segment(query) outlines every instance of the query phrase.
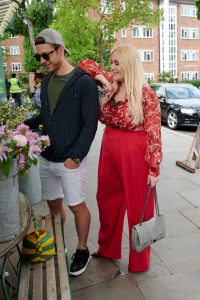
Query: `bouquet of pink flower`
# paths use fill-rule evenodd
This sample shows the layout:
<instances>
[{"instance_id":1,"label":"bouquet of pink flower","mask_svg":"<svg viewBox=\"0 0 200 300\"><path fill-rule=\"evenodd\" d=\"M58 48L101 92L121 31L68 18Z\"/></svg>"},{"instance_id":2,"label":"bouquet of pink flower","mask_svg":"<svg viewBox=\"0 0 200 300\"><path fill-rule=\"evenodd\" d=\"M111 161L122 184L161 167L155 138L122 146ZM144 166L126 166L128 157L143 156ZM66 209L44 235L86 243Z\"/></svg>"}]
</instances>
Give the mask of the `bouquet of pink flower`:
<instances>
[{"instance_id":1,"label":"bouquet of pink flower","mask_svg":"<svg viewBox=\"0 0 200 300\"><path fill-rule=\"evenodd\" d=\"M30 168L32 164L36 165L41 152L48 146L50 145L49 137L43 135L41 136L37 133L30 130L29 127L24 124L20 124L15 129L11 129L6 126L0 126L0 167L4 175L8 176L10 171L11 165L13 159L17 158L18 172L19 174L23 174Z\"/></svg>"}]
</instances>

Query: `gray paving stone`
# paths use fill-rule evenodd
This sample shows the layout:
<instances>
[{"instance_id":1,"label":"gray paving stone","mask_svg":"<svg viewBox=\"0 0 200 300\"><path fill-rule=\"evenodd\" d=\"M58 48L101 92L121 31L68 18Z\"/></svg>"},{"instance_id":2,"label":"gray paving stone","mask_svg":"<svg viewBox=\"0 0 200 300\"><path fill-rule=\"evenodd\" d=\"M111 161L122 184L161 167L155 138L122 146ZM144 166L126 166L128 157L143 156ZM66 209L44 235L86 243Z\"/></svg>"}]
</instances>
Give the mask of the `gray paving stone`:
<instances>
[{"instance_id":1,"label":"gray paving stone","mask_svg":"<svg viewBox=\"0 0 200 300\"><path fill-rule=\"evenodd\" d=\"M73 300L114 300L118 299L119 300L145 300L145 299L139 289L133 281L127 276L121 276L119 277L109 281L107 281L98 285L92 286L90 288L83 290L85 289L72 293Z\"/></svg>"},{"instance_id":2,"label":"gray paving stone","mask_svg":"<svg viewBox=\"0 0 200 300\"><path fill-rule=\"evenodd\" d=\"M200 233L198 234L190 234L177 237L167 238L163 239L152 245L152 249L155 251L161 260L169 270L173 273L189 272L193 270L200 269Z\"/></svg>"},{"instance_id":3,"label":"gray paving stone","mask_svg":"<svg viewBox=\"0 0 200 300\"><path fill-rule=\"evenodd\" d=\"M150 267L148 271L149 272L132 273L128 272L128 264L129 254L129 250L128 248L124 248L122 251L122 259L120 260L115 261L115 262L119 267L120 269L124 271L125 274L129 274L129 275L135 283L136 282L146 280L152 278L159 277L164 275L168 275L171 273L170 272L158 256L152 249L151 252L151 260Z\"/></svg>"},{"instance_id":4,"label":"gray paving stone","mask_svg":"<svg viewBox=\"0 0 200 300\"><path fill-rule=\"evenodd\" d=\"M157 186L158 192L162 192L167 193L171 190L174 191L179 192L191 190L195 190L199 189L199 185L193 182L189 179L185 177L186 178L176 178L169 180L163 180L162 183L162 188L160 183L160 186L158 183L158 188Z\"/></svg>"},{"instance_id":5,"label":"gray paving stone","mask_svg":"<svg viewBox=\"0 0 200 300\"><path fill-rule=\"evenodd\" d=\"M200 271L196 271L192 273L176 274L148 280L137 283L140 289L146 300L200 300L200 287L199 283L200 279Z\"/></svg>"},{"instance_id":6,"label":"gray paving stone","mask_svg":"<svg viewBox=\"0 0 200 300\"><path fill-rule=\"evenodd\" d=\"M105 282L118 276L122 273L121 272L118 266L111 261L111 260L103 258L92 258L90 262L86 271L81 276L73 277L70 278L70 283L71 289L72 291L76 291L85 288Z\"/></svg>"},{"instance_id":7,"label":"gray paving stone","mask_svg":"<svg viewBox=\"0 0 200 300\"><path fill-rule=\"evenodd\" d=\"M169 163L167 162L166 161L167 167L165 167L161 168L161 174L165 176L165 178L169 179L176 178L186 178L186 176L185 172L187 172L182 169L182 168L174 166L169 166ZM173 159L173 163L175 166L175 162Z\"/></svg>"},{"instance_id":8,"label":"gray paving stone","mask_svg":"<svg viewBox=\"0 0 200 300\"><path fill-rule=\"evenodd\" d=\"M119 267L114 263L111 260L103 258L91 258L91 260L87 268L86 272L85 272L80 276L74 277L70 277L70 282L71 290L74 291L85 288L89 287L89 286L98 284L106 281L116 277L117 276L122 273ZM73 254L75 251L77 244L77 237L75 236L73 237L68 237L66 244L67 246L68 252L68 256L69 266L71 263L71 258ZM96 251L96 247L88 241L88 246L90 250L91 254L92 253Z\"/></svg>"},{"instance_id":9,"label":"gray paving stone","mask_svg":"<svg viewBox=\"0 0 200 300\"><path fill-rule=\"evenodd\" d=\"M191 209L194 207L191 202L189 202L180 195L175 191L171 189L167 192L163 190L166 188L162 188L163 186L161 182L158 189L158 199L160 211L165 212L180 211L178 210L185 209ZM182 192L185 193L187 192Z\"/></svg>"},{"instance_id":10,"label":"gray paving stone","mask_svg":"<svg viewBox=\"0 0 200 300\"><path fill-rule=\"evenodd\" d=\"M179 194L193 205L196 207L200 207L200 189L195 190L182 192L179 193Z\"/></svg>"},{"instance_id":11,"label":"gray paving stone","mask_svg":"<svg viewBox=\"0 0 200 300\"><path fill-rule=\"evenodd\" d=\"M177 212L169 212L164 214L165 216L166 226L167 230L166 233L166 237L178 237L178 236L190 234L195 233L200 233L199 229L189 220L182 215L181 213ZM199 217L200 219L200 215L199 213Z\"/></svg>"},{"instance_id":12,"label":"gray paving stone","mask_svg":"<svg viewBox=\"0 0 200 300\"><path fill-rule=\"evenodd\" d=\"M194 224L200 228L200 208L196 209L198 208L190 210L183 210L180 212ZM200 230L199 231L200 233Z\"/></svg>"}]
</instances>

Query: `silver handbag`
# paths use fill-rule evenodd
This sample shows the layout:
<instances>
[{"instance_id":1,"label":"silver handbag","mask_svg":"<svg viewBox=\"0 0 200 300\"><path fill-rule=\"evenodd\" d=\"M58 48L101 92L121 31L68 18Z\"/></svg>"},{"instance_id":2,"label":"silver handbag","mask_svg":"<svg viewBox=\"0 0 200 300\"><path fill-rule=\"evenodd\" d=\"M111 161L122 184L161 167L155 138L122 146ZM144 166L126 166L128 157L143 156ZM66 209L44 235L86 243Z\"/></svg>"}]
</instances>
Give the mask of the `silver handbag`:
<instances>
[{"instance_id":1,"label":"silver handbag","mask_svg":"<svg viewBox=\"0 0 200 300\"><path fill-rule=\"evenodd\" d=\"M159 212L159 210L157 198L156 188L154 188L154 195L155 203L156 215L147 221L143 222L145 212L148 201L149 196L151 189L150 185L145 199L145 203L143 208L141 217L139 223L139 224L133 226L132 231L132 249L137 250L135 251L140 252L149 246L153 243L165 237L166 231L164 216L164 215Z\"/></svg>"}]
</instances>

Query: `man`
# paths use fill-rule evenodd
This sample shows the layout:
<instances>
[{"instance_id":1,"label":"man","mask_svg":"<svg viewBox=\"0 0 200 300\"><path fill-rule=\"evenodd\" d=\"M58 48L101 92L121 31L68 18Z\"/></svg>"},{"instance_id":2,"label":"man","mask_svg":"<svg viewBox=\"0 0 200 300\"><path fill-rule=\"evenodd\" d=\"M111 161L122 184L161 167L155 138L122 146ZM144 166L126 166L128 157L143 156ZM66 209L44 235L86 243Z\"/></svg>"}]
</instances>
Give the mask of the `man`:
<instances>
[{"instance_id":1,"label":"man","mask_svg":"<svg viewBox=\"0 0 200 300\"><path fill-rule=\"evenodd\" d=\"M44 29L38 36L35 41L36 51L35 57L44 67L48 73L42 82L41 91L41 114L37 117L26 122L32 128L36 128L39 124L43 124L43 134L49 135L51 145L42 153L42 157L40 163L40 172L43 194L48 204L51 214L60 213L64 223L66 219L66 213L64 207L64 197L67 204L74 215L78 239L77 249L72 258L73 261L70 268L70 274L75 276L83 273L86 269L91 257L87 245L87 241L90 223L90 214L85 202L85 194L84 190L86 171L86 156L96 133L98 118L98 94L95 81L87 74L78 68L74 68L65 57L65 54L70 55L69 51L64 47L64 43L60 34L56 31L52 29Z\"/></svg>"},{"instance_id":2,"label":"man","mask_svg":"<svg viewBox=\"0 0 200 300\"><path fill-rule=\"evenodd\" d=\"M22 90L19 83L18 79L16 78L16 74L13 73L11 76L10 83L10 93L15 102L15 105L20 106L21 106L21 96Z\"/></svg>"}]
</instances>

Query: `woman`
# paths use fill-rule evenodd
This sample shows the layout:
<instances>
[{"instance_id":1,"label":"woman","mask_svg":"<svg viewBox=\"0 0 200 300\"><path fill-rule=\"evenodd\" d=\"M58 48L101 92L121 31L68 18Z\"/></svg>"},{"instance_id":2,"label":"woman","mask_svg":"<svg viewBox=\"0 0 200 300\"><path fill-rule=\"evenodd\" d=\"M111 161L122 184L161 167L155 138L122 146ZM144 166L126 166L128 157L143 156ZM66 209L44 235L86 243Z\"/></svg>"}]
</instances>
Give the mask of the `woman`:
<instances>
[{"instance_id":1,"label":"woman","mask_svg":"<svg viewBox=\"0 0 200 300\"><path fill-rule=\"evenodd\" d=\"M36 72L34 77L35 85L33 96L33 100L34 104L35 104L39 107L41 107L41 98L40 100L41 86L42 80L44 79L45 75L44 73L40 73Z\"/></svg>"},{"instance_id":2,"label":"woman","mask_svg":"<svg viewBox=\"0 0 200 300\"><path fill-rule=\"evenodd\" d=\"M124 217L126 210L128 215L130 249L128 270L131 272L143 272L148 270L150 262L150 247L139 253L131 249L132 231L132 227L139 222L149 184L153 187L157 184L160 171L159 166L162 160L161 145L160 107L158 98L148 85L144 83L144 74L139 54L137 50L131 45L126 45L115 48L111 53L110 62L112 73L104 72L97 63L89 59L82 61L78 66L86 71L106 89L108 90L109 86L108 81L113 83L111 87L112 92L106 94L101 100L100 121L106 125L103 137L99 162L97 199L99 211L100 220L99 241L99 249L93 256L101 256L113 259L121 259L121 246ZM154 213L154 198L153 191L151 191L146 211L144 220L150 219Z\"/></svg>"}]
</instances>

